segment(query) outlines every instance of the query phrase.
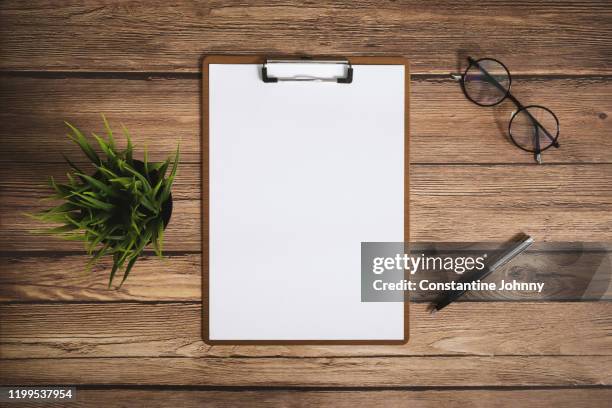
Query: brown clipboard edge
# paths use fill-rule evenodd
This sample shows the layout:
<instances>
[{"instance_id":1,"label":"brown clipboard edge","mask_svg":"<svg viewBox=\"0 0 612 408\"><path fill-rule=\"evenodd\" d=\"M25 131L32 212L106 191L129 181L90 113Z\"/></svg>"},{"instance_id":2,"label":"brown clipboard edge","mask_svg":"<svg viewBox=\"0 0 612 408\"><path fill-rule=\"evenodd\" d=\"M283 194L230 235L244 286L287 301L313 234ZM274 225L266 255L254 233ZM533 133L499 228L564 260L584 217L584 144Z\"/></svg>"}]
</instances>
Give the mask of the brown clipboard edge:
<instances>
[{"instance_id":1,"label":"brown clipboard edge","mask_svg":"<svg viewBox=\"0 0 612 408\"><path fill-rule=\"evenodd\" d=\"M404 338L400 340L211 340L209 336L209 225L208 219L209 209L209 113L208 105L209 95L208 77L210 64L263 64L267 58L298 59L303 59L303 56L271 55L207 55L202 58L202 102L200 108L202 112L202 145L201 150L203 159L201 171L202 179L202 229L202 257L203 337L204 342L210 345L403 345L409 341L409 302L408 293L404 291ZM408 60L404 57L388 56L353 56L355 57L340 57L347 60L353 65L404 65L405 70L404 117L404 242L408 243L410 238L409 231L409 161L409 134L410 122L409 115L410 93L410 73ZM308 56L313 59L339 59L332 56Z\"/></svg>"}]
</instances>

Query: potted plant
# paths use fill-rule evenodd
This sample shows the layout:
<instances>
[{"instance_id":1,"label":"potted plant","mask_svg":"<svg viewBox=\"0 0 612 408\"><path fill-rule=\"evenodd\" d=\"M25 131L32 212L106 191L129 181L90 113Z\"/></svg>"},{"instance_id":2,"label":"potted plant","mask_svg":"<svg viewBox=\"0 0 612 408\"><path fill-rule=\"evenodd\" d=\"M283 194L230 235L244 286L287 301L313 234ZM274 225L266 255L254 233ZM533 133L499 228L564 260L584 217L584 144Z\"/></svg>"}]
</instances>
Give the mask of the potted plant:
<instances>
[{"instance_id":1,"label":"potted plant","mask_svg":"<svg viewBox=\"0 0 612 408\"><path fill-rule=\"evenodd\" d=\"M33 215L37 220L62 224L44 231L65 239L84 241L86 249L91 258L87 264L89 269L104 255L112 256L113 262L109 280L109 289L117 272L123 268L123 277L120 286L124 283L137 260L147 245L152 244L155 253L161 257L164 231L170 219L172 208L171 188L177 172L179 157L178 146L173 161L169 158L162 162L149 162L145 148L142 162L133 158L133 146L128 130L122 126L122 132L127 140L127 148L122 150L117 148L112 130L104 116L102 117L106 131L106 139L92 133L99 147L101 155L97 153L80 130L65 121L71 132L69 136L80 148L93 166L92 171L87 172L65 157L71 171L67 173L67 183L60 183L51 177L50 184L55 193L49 198L62 200L61 204Z\"/></svg>"}]
</instances>

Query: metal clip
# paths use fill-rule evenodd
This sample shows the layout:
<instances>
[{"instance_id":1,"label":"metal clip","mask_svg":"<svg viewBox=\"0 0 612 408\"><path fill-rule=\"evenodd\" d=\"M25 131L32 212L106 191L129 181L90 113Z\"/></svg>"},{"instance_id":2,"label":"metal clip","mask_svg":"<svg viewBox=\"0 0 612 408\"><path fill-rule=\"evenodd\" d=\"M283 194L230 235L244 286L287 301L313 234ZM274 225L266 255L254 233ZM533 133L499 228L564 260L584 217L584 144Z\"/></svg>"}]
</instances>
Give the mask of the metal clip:
<instances>
[{"instance_id":1,"label":"metal clip","mask_svg":"<svg viewBox=\"0 0 612 408\"><path fill-rule=\"evenodd\" d=\"M266 60L261 69L262 79L264 83L275 83L283 81L304 81L327 82L333 82L345 84L350 84L353 80L353 69L351 63L346 60ZM275 77L268 75L267 66L269 64L275 64L277 63L281 63L285 64L290 63L305 64L303 63L322 64L342 64L347 66L345 77L319 77L315 76L299 75L291 77Z\"/></svg>"}]
</instances>

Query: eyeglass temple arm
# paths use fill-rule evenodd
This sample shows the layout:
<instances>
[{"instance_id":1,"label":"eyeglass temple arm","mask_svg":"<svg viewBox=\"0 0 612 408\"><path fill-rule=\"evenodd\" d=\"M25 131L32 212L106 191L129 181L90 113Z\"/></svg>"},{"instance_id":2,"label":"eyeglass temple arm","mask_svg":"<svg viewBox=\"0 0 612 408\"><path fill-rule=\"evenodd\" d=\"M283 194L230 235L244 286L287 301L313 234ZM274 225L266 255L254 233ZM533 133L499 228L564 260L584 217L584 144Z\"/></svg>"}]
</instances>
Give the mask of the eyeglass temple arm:
<instances>
[{"instance_id":1,"label":"eyeglass temple arm","mask_svg":"<svg viewBox=\"0 0 612 408\"><path fill-rule=\"evenodd\" d=\"M516 105L518 109L523 109L524 107L519 101L484 68L477 61L470 57L468 57L468 61L479 69L492 84L498 88L501 92L506 93L509 99ZM525 112L532 121L536 127L538 127L542 129L547 137L550 139L554 147L559 148L560 146L550 134L528 110L524 109Z\"/></svg>"},{"instance_id":2,"label":"eyeglass temple arm","mask_svg":"<svg viewBox=\"0 0 612 408\"><path fill-rule=\"evenodd\" d=\"M541 164L541 150L539 132L539 128L538 126L534 126L534 155L535 159L538 164Z\"/></svg>"},{"instance_id":3,"label":"eyeglass temple arm","mask_svg":"<svg viewBox=\"0 0 612 408\"><path fill-rule=\"evenodd\" d=\"M483 67L477 61L470 57L468 57L468 61L472 64L476 66L494 86L504 94L508 93L509 94L508 90L498 81Z\"/></svg>"}]
</instances>

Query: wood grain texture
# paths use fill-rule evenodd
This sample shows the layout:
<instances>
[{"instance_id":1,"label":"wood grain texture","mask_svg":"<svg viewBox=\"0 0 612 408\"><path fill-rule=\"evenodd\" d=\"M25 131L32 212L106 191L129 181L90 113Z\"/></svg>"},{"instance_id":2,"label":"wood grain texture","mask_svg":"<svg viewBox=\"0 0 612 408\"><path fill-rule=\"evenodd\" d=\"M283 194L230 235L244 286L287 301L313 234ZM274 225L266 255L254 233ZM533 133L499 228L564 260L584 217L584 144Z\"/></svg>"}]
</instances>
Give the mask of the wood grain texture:
<instances>
[{"instance_id":1,"label":"wood grain texture","mask_svg":"<svg viewBox=\"0 0 612 408\"><path fill-rule=\"evenodd\" d=\"M189 79L175 79L166 77L142 76L123 78L77 78L61 76L54 78L18 77L10 76L0 76L0 99L2 103L0 128L2 152L2 160L20 160L50 162L61 162L63 153L76 162L83 161L84 157L75 144L66 137L67 128L62 121L73 123L87 134L105 134L101 114L105 114L113 128L118 132L122 123L129 129L135 145L137 157L143 155L144 146L148 147L152 160L164 159L175 151L176 145L180 142L183 162L200 162L200 95L197 78ZM117 137L118 146L124 147L126 143L123 137Z\"/></svg>"},{"instance_id":2,"label":"wood grain texture","mask_svg":"<svg viewBox=\"0 0 612 408\"><path fill-rule=\"evenodd\" d=\"M609 241L612 237L612 164L598 165L513 166L509 165L483 166L458 165L454 166L420 165L410 166L411 184L410 223L411 240L431 242L442 241L504 241L521 231L532 235L536 241ZM5 251L52 250L81 250L82 244L31 233L41 228L40 223L25 216L25 212L46 208L36 199L46 191L44 187L36 187L42 181L33 182L37 174L58 174L65 168L62 163L44 164L44 170L33 166L20 171L3 170L4 177L0 182L0 209L3 233L0 237L0 245ZM194 165L180 167L177 179L177 198L166 236L167 250L199 251L201 239L200 220L201 212L199 180L199 169Z\"/></svg>"},{"instance_id":3,"label":"wood grain texture","mask_svg":"<svg viewBox=\"0 0 612 408\"><path fill-rule=\"evenodd\" d=\"M416 166L411 169L411 238L416 241L436 241L443 240L456 241L503 240L520 232L532 235L536 241L609 241L612 236L612 165L591 166L587 165L535 166Z\"/></svg>"},{"instance_id":4,"label":"wood grain texture","mask_svg":"<svg viewBox=\"0 0 612 408\"><path fill-rule=\"evenodd\" d=\"M149 408L164 408L169 406L187 408L269 407L274 406L303 408L316 407L331 407L340 408L394 406L392 407L435 408L443 407L454 408L472 407L485 408L493 406L500 408L507 408L519 406L528 406L532 408L548 408L552 406L559 408L585 408L606 406L612 398L612 390L607 388L574 389L490 390L485 389L417 390L343 391L275 390L253 391L160 390L114 389L77 389L77 401L70 402L70 407L141 407L144 400ZM20 402L20 407L64 407L66 403L34 402Z\"/></svg>"},{"instance_id":5,"label":"wood grain texture","mask_svg":"<svg viewBox=\"0 0 612 408\"><path fill-rule=\"evenodd\" d=\"M53 204L46 201L41 202L40 200L50 195L52 191L48 184L50 177L54 177L59 182L67 181L66 172L71 170L65 162L27 162L17 163L13 162L0 168L0 189L3 205L20 207L27 201L33 207L45 208ZM198 187L200 179L200 164L180 163L175 180L172 187L172 194L174 202L187 200L191 201L200 199L200 191ZM94 169L92 165L81 164L83 171L93 173Z\"/></svg>"},{"instance_id":6,"label":"wood grain texture","mask_svg":"<svg viewBox=\"0 0 612 408\"><path fill-rule=\"evenodd\" d=\"M267 346L239 345L207 345L202 341L201 326L203 308L201 303L176 303L146 304L135 303L55 304L17 304L0 306L0 356L4 359L122 357L196 357L201 358L224 357L238 358L245 357L362 357L466 355L491 356L612 356L612 302L584 303L531 302L523 303L477 302L454 303L434 317L430 316L424 304L412 304L410 316L411 340L407 345L317 345ZM600 370L606 371L611 368L602 364Z\"/></svg>"},{"instance_id":7,"label":"wood grain texture","mask_svg":"<svg viewBox=\"0 0 612 408\"><path fill-rule=\"evenodd\" d=\"M135 138L137 151L141 154L146 144L154 160L164 159L180 141L182 161L190 163L200 163L200 92L199 79L146 76L130 76L126 78L52 76L43 78L0 75L0 161L14 163L9 168L19 167L24 162L61 162L64 153L74 161L80 161L83 156L67 137L63 120L68 120L87 132L104 133L100 113L105 113L117 130L123 122ZM511 144L507 137L507 125L514 106L509 101L493 108L481 108L466 100L457 83L448 79L415 77L411 84L411 163L533 163L532 156ZM545 163L612 163L612 119L612 83L605 78L516 78L512 91L523 103L538 103L551 108L561 121L560 149L550 149L543 155Z\"/></svg>"},{"instance_id":8,"label":"wood grain texture","mask_svg":"<svg viewBox=\"0 0 612 408\"><path fill-rule=\"evenodd\" d=\"M11 204L12 200L2 192L0 206L2 235L0 237L0 247L5 251L55 251L66 250L83 251L83 243L72 241L66 241L56 237L50 237L37 232L48 226L28 217L26 213L43 209L49 207L30 199L26 199L27 204L23 205L17 204ZM164 234L164 249L182 251L201 251L200 230L197 223L201 215L199 198L194 200L177 200L173 202L173 213L169 224Z\"/></svg>"},{"instance_id":9,"label":"wood grain texture","mask_svg":"<svg viewBox=\"0 0 612 408\"><path fill-rule=\"evenodd\" d=\"M201 257L200 253L183 253L169 252L162 261L149 252L140 258L127 282L118 290L107 290L108 276L111 266L110 259L101 260L90 273L85 270L86 254L59 253L53 254L20 253L0 255L0 301L9 302L66 301L113 301L122 300L145 301L189 301L196 302L202 300ZM514 291L488 291L468 292L459 300L587 300L612 299L612 252L589 252L565 251L561 252L527 252L507 266L499 269L486 279L490 282L515 279L520 282L544 282L543 293ZM436 292L419 291L411 293L411 301L432 301ZM429 280L435 281L455 280L458 276L451 272L444 280L437 274Z\"/></svg>"},{"instance_id":10,"label":"wood grain texture","mask_svg":"<svg viewBox=\"0 0 612 408\"><path fill-rule=\"evenodd\" d=\"M552 4L539 1L524 1L519 5L510 1L483 1L469 5L448 1L432 3L422 0L395 2L360 1L312 2L289 1L277 4L262 0L245 2L233 1L180 2L170 4L164 1L103 3L90 0L82 2L64 2L61 7L41 1L28 2L4 1L0 9L0 35L3 39L1 52L12 57L1 59L0 70L162 71L198 72L202 54L226 52L359 55L364 54L402 55L409 57L417 73L445 73L457 65L457 59L468 51L478 55L494 55L507 62L515 73L559 73L570 72L588 74L610 73L610 8L606 1L565 2Z\"/></svg>"},{"instance_id":11,"label":"wood grain texture","mask_svg":"<svg viewBox=\"0 0 612 408\"><path fill-rule=\"evenodd\" d=\"M448 357L310 358L231 358L112 358L28 359L2 360L0 366L0 384L110 384L136 384L222 386L343 387L404 387L437 385L442 387L499 386L549 386L612 385L612 356L581 356L479 357Z\"/></svg>"},{"instance_id":12,"label":"wood grain texture","mask_svg":"<svg viewBox=\"0 0 612 408\"><path fill-rule=\"evenodd\" d=\"M108 290L109 271L112 266L112 259L103 259L93 268L91 273L85 270L87 259L85 254L48 253L24 255L0 255L0 302L57 301L109 301L124 300L147 301L200 301L202 293L201 274L201 257L199 253L165 253L161 260L152 253L148 252L141 256L130 274L130 278L119 290Z\"/></svg>"},{"instance_id":13,"label":"wood grain texture","mask_svg":"<svg viewBox=\"0 0 612 408\"><path fill-rule=\"evenodd\" d=\"M0 245L5 250L83 250L83 243L64 241L56 237L50 237L36 232L48 226L28 217L26 213L32 213L50 207L52 203L40 200L50 194L51 190L46 184L49 177L54 176L59 181L65 180L66 164L58 163L30 163L26 165L7 166L0 170L0 214L2 214L1 226L3 231L2 236L7 239ZM170 250L201 251L199 225L193 221L200 219L200 190L198 186L200 178L200 170L198 165L190 164L182 164L179 169L172 192L174 201L171 221L166 231L164 248ZM23 237L17 241L9 242L19 236Z\"/></svg>"}]
</instances>

